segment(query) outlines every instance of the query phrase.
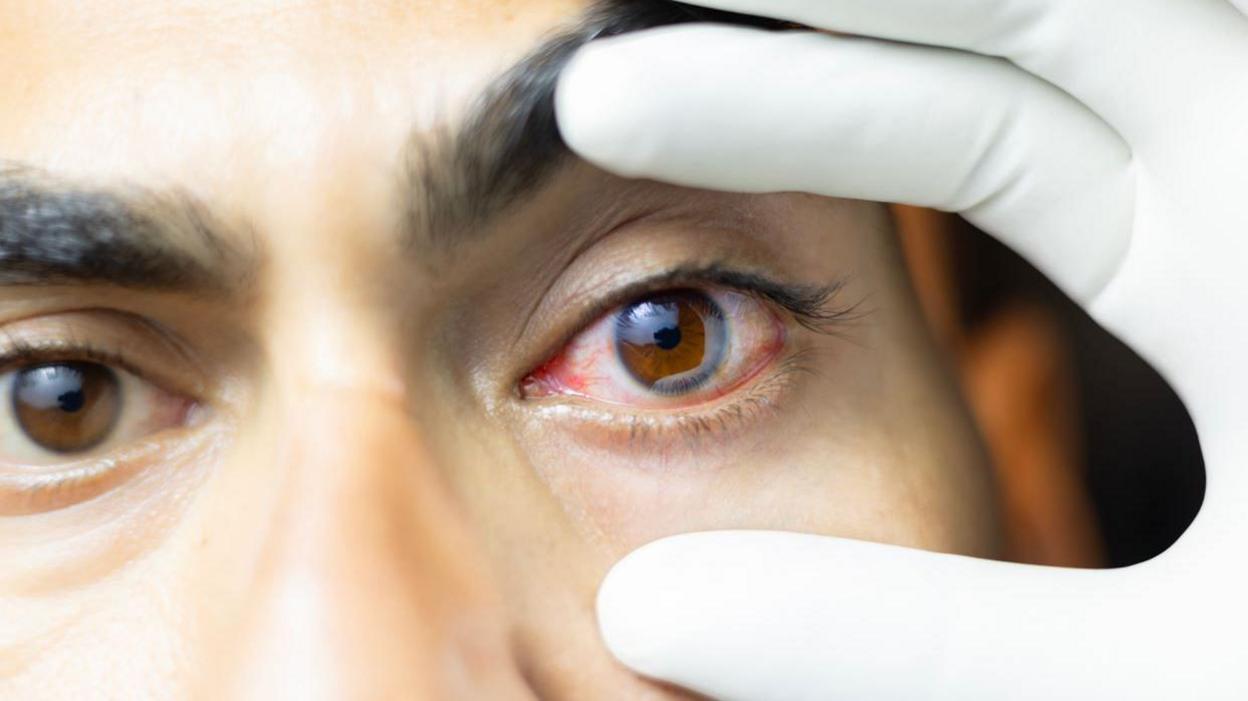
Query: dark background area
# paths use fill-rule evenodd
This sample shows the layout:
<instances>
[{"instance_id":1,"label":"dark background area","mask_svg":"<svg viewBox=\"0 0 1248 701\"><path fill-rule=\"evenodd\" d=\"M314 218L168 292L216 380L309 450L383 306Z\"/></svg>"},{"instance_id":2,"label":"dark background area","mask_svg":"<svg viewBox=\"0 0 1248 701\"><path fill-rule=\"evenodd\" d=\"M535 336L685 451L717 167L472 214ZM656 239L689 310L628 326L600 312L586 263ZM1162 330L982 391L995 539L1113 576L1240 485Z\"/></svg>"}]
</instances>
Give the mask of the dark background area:
<instances>
[{"instance_id":1,"label":"dark background area","mask_svg":"<svg viewBox=\"0 0 1248 701\"><path fill-rule=\"evenodd\" d=\"M1172 545L1191 523L1203 502L1205 473L1197 436L1185 407L1164 379L1136 354L1102 328L1035 269L1003 245L963 223L953 238L963 317L970 323L988 316L997 305L1021 297L1040 302L1055 311L1072 346L1082 419L1084 449L1087 461L1087 482L1105 543L1108 566L1117 567L1138 563L1156 556Z\"/></svg>"}]
</instances>

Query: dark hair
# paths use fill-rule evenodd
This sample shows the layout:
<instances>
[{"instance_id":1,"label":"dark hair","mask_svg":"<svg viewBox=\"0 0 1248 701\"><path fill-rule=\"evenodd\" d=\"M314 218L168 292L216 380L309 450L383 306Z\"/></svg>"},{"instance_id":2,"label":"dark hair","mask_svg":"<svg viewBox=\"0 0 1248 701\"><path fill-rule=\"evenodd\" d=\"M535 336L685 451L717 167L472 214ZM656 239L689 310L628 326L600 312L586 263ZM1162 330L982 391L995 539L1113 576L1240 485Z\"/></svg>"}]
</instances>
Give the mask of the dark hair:
<instances>
[{"instance_id":1,"label":"dark hair","mask_svg":"<svg viewBox=\"0 0 1248 701\"><path fill-rule=\"evenodd\" d=\"M793 24L760 17L696 7L667 0L599 0L570 25L559 30L515 66L494 81L478 101L459 133L425 145L412 168L428 187L410 214L418 219L417 227L432 231L455 230L478 223L536 187L570 154L557 128L553 94L561 71L577 50L592 41L657 27L698 22L712 22L767 29L794 28ZM452 183L436 176L435 170L457 174ZM450 159L431 157L428 149L441 150Z\"/></svg>"}]
</instances>

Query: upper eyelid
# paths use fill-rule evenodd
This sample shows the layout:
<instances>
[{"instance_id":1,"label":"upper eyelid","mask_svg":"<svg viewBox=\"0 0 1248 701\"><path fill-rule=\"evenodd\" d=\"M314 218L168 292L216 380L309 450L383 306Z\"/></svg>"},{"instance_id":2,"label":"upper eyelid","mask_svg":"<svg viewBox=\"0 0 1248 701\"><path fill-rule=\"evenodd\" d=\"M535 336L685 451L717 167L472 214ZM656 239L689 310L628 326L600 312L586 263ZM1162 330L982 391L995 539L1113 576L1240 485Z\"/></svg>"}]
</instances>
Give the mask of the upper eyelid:
<instances>
[{"instance_id":1,"label":"upper eyelid","mask_svg":"<svg viewBox=\"0 0 1248 701\"><path fill-rule=\"evenodd\" d=\"M578 315L532 367L528 367L515 382L519 383L532 370L561 351L579 334L604 315L636 298L649 294L682 287L691 288L718 286L754 296L783 309L805 327L820 333L835 333L841 324L850 323L865 316L860 302L842 306L837 300L846 287L845 281L838 279L824 285L782 282L766 274L722 263L681 266L625 285L602 297Z\"/></svg>"},{"instance_id":2,"label":"upper eyelid","mask_svg":"<svg viewBox=\"0 0 1248 701\"><path fill-rule=\"evenodd\" d=\"M799 317L804 317L813 322L828 323L853 319L859 304L844 306L834 305L835 300L843 291L846 283L839 279L825 285L812 285L801 283L787 283L765 274L717 263L698 266L683 266L627 285L609 295L585 314L582 328L612 309L643 295L679 287L719 286L765 299Z\"/></svg>"},{"instance_id":3,"label":"upper eyelid","mask_svg":"<svg viewBox=\"0 0 1248 701\"><path fill-rule=\"evenodd\" d=\"M169 391L202 399L208 388L207 369L187 345L160 324L132 313L109 309L89 308L63 311L4 322L0 327L0 373L7 373L24 364L73 360L84 360L112 366ZM156 367L152 365L176 365L176 368Z\"/></svg>"}]
</instances>

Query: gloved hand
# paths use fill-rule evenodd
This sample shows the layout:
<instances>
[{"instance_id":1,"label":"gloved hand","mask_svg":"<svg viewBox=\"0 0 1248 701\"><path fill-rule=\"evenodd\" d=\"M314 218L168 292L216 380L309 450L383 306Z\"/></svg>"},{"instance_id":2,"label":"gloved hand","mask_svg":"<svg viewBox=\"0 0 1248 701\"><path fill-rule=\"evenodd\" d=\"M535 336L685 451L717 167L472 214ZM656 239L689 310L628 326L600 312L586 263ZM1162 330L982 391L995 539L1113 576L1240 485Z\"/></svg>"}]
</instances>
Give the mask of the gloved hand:
<instances>
[{"instance_id":1,"label":"gloved hand","mask_svg":"<svg viewBox=\"0 0 1248 701\"><path fill-rule=\"evenodd\" d=\"M1158 559L1119 571L1080 571L1006 564L808 535L742 532L683 535L643 547L616 566L599 592L599 615L606 643L623 662L643 673L722 699L931 698L1248 698L1248 329L1248 19L1227 0L696 0L701 5L772 16L859 37L690 24L593 43L574 59L558 86L557 109L564 137L583 157L617 172L727 191L789 191L915 204L959 212L1030 259L1102 323L1158 368L1185 401L1198 428L1207 466L1207 497L1200 516L1176 546Z\"/></svg>"}]
</instances>

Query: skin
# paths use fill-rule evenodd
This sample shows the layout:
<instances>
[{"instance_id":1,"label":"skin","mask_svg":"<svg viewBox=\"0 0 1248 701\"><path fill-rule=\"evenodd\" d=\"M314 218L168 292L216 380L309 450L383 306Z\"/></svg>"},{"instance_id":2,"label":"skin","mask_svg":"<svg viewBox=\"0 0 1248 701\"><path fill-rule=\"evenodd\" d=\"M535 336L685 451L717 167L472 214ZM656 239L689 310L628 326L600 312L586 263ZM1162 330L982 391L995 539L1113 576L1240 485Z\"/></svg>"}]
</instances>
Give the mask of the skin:
<instances>
[{"instance_id":1,"label":"skin","mask_svg":"<svg viewBox=\"0 0 1248 701\"><path fill-rule=\"evenodd\" d=\"M0 61L0 158L34 166L67 181L185 191L205 203L260 263L254 277L229 294L154 292L99 285L0 288L0 323L10 332L87 335L131 349L164 392L196 399L192 421L110 450L118 470L67 487L47 504L0 496L0 561L20 564L0 570L0 694L5 698L667 698L681 695L627 673L600 646L593 616L594 591L612 562L648 540L685 531L737 527L801 530L991 557L999 553L992 482L972 423L923 323L881 205L791 195L739 196L628 182L575 162L451 252L400 245L396 235L406 199L395 175L410 133L453 123L476 90L584 7L576 1L490 2L112 2L74 3L4 2ZM521 400L516 386L557 351L595 296L645 274L704 262L729 262L800 284L845 283L836 300L861 312L830 333L814 333L789 320L784 358L801 357L801 371L771 382L764 408L725 428L696 436L630 437L620 421L591 423L559 410L570 402ZM133 317L152 321L189 354L134 343ZM22 461L0 454L0 472L19 473Z\"/></svg>"}]
</instances>

